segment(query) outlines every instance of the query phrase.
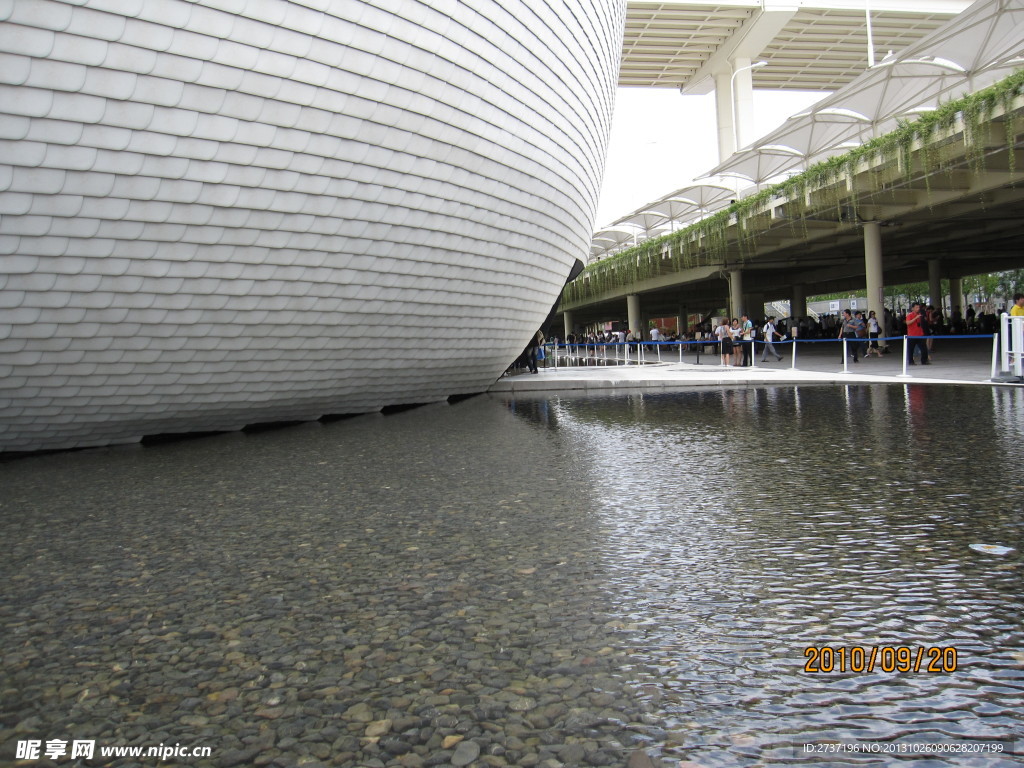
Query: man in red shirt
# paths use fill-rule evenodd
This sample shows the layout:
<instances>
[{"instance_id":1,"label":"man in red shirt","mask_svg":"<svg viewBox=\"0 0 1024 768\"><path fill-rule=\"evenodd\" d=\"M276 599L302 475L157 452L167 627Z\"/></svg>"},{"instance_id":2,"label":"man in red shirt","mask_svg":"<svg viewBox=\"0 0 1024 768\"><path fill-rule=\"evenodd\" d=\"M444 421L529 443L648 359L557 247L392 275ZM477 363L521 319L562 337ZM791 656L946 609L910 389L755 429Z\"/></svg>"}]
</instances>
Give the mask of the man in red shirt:
<instances>
[{"instance_id":1,"label":"man in red shirt","mask_svg":"<svg viewBox=\"0 0 1024 768\"><path fill-rule=\"evenodd\" d=\"M914 365L914 353L915 347L921 350L921 365L930 365L924 326L926 320L920 304L915 301L905 318L907 333L907 365Z\"/></svg>"}]
</instances>

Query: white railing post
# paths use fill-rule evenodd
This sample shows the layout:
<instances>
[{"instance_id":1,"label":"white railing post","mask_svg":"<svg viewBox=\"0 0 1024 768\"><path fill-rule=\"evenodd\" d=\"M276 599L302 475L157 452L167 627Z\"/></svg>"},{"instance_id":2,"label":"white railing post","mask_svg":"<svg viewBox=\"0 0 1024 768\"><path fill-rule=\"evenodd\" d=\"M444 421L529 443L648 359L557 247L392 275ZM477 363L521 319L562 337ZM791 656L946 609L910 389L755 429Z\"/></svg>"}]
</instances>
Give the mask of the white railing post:
<instances>
[{"instance_id":1,"label":"white railing post","mask_svg":"<svg viewBox=\"0 0 1024 768\"><path fill-rule=\"evenodd\" d=\"M993 334L992 359L991 374L991 378L996 379L1000 370L999 365L1000 361L999 359L1000 335L998 334Z\"/></svg>"},{"instance_id":2,"label":"white railing post","mask_svg":"<svg viewBox=\"0 0 1024 768\"><path fill-rule=\"evenodd\" d=\"M794 370L796 369L797 350L797 336L792 337L791 369Z\"/></svg>"},{"instance_id":3,"label":"white railing post","mask_svg":"<svg viewBox=\"0 0 1024 768\"><path fill-rule=\"evenodd\" d=\"M1001 372L1008 372L1010 368L1011 357L1009 351L1009 343L1011 339L1009 316L1007 313L1002 313L1000 317L1000 325L999 329L1000 345L1001 350L1000 355L1000 368Z\"/></svg>"},{"instance_id":4,"label":"white railing post","mask_svg":"<svg viewBox=\"0 0 1024 768\"><path fill-rule=\"evenodd\" d=\"M1018 377L1024 377L1024 317L1016 316L1011 316L1006 313L1001 314L1000 323L1001 370L1012 374Z\"/></svg>"},{"instance_id":5,"label":"white railing post","mask_svg":"<svg viewBox=\"0 0 1024 768\"><path fill-rule=\"evenodd\" d=\"M843 373L848 373L848 363L847 340L845 336L842 339L842 345L843 367Z\"/></svg>"},{"instance_id":6,"label":"white railing post","mask_svg":"<svg viewBox=\"0 0 1024 768\"><path fill-rule=\"evenodd\" d=\"M903 359L902 366L902 372L899 376L907 377L909 376L908 369L908 338L905 334L903 337L903 346L902 355Z\"/></svg>"}]
</instances>

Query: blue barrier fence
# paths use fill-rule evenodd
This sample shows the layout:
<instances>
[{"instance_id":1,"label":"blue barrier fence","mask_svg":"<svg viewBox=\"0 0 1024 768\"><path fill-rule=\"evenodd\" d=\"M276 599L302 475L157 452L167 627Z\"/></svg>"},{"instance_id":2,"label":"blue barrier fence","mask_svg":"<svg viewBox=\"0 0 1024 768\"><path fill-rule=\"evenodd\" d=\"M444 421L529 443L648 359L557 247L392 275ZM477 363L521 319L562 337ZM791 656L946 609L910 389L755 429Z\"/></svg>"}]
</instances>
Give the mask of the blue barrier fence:
<instances>
[{"instance_id":1,"label":"blue barrier fence","mask_svg":"<svg viewBox=\"0 0 1024 768\"><path fill-rule=\"evenodd\" d=\"M702 340L577 343L549 343L545 345L545 365L549 367L600 365L638 365L671 362L687 362L685 355L695 355L691 361L698 365L702 354L720 361L719 341L713 339ZM909 360L906 353L909 339L953 340L984 339L993 341L993 375L995 375L998 334L965 334L958 335L918 337L896 336L850 339L841 338L787 339L774 341L772 345L779 352L789 351L792 368L797 369L798 346L812 344L838 344L842 346L841 354L845 371L854 345L860 348L893 346L889 342L898 342L905 375ZM756 366L758 354L764 355L768 344L762 339L734 343L733 353L744 344L751 344L750 355L751 364Z\"/></svg>"}]
</instances>

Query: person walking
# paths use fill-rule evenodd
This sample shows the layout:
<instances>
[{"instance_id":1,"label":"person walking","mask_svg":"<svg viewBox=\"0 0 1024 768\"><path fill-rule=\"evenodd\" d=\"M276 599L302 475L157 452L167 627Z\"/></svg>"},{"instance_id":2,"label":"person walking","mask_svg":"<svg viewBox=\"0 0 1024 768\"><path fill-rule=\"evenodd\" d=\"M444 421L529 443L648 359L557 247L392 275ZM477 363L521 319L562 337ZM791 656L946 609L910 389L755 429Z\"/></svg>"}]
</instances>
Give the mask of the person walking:
<instances>
[{"instance_id":1,"label":"person walking","mask_svg":"<svg viewBox=\"0 0 1024 768\"><path fill-rule=\"evenodd\" d=\"M877 318L875 310L870 310L866 323L869 341L868 347L865 353L865 358L873 354L881 358L882 354L878 341L881 334L881 326Z\"/></svg>"},{"instance_id":2,"label":"person walking","mask_svg":"<svg viewBox=\"0 0 1024 768\"><path fill-rule=\"evenodd\" d=\"M774 323L776 317L770 316L763 327L763 331L765 346L760 362L765 362L768 354L773 355L777 361L781 361L783 356L775 350L773 342L777 336L780 341L784 337L778 332Z\"/></svg>"},{"instance_id":3,"label":"person walking","mask_svg":"<svg viewBox=\"0 0 1024 768\"><path fill-rule=\"evenodd\" d=\"M741 336L742 360L741 365L745 367L752 365L753 335L753 323L746 314L742 314L740 322Z\"/></svg>"},{"instance_id":4,"label":"person walking","mask_svg":"<svg viewBox=\"0 0 1024 768\"><path fill-rule=\"evenodd\" d=\"M660 329L656 326L650 329L650 340L655 344L647 346L649 350L656 351L657 349L657 343L662 341L662 335Z\"/></svg>"},{"instance_id":5,"label":"person walking","mask_svg":"<svg viewBox=\"0 0 1024 768\"><path fill-rule=\"evenodd\" d=\"M533 374L538 374L538 351L544 343L544 337L542 331L539 329L529 342L526 351L526 358L529 371Z\"/></svg>"},{"instance_id":6,"label":"person walking","mask_svg":"<svg viewBox=\"0 0 1024 768\"><path fill-rule=\"evenodd\" d=\"M926 319L919 302L914 302L910 310L905 317L907 340L907 365L914 365L915 349L920 349L921 365L930 365L924 325L925 326Z\"/></svg>"},{"instance_id":7,"label":"person walking","mask_svg":"<svg viewBox=\"0 0 1024 768\"><path fill-rule=\"evenodd\" d=\"M839 325L840 329L837 339L838 338L847 340L847 354L851 354L855 363L859 363L858 352L859 343L858 340L858 324L849 309L845 309Z\"/></svg>"},{"instance_id":8,"label":"person walking","mask_svg":"<svg viewBox=\"0 0 1024 768\"><path fill-rule=\"evenodd\" d=\"M858 341L856 346L857 352L861 357L865 357L868 346L868 335L866 322L863 312L859 311L854 314L855 330Z\"/></svg>"}]
</instances>

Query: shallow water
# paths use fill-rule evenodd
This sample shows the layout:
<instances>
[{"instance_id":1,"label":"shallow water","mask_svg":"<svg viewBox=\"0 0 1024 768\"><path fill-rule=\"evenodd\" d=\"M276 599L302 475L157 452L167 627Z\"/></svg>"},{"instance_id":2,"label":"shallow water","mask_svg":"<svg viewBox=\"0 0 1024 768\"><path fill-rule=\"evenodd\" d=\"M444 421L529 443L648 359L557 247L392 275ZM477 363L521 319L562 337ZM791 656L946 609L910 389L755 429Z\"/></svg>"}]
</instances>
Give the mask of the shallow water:
<instances>
[{"instance_id":1,"label":"shallow water","mask_svg":"<svg viewBox=\"0 0 1024 768\"><path fill-rule=\"evenodd\" d=\"M869 748L898 750L898 743L968 741L1024 752L1020 739L1024 715L1024 594L1020 555L1024 541L1024 442L1021 437L1022 393L983 389L876 387L745 389L517 404L516 412L561 434L593 458L589 471L600 499L594 513L604 519L607 559L625 627L636 628L633 677L644 681L664 720L666 752L705 765L739 765L817 757L803 746L831 741L873 743ZM813 650L824 648L878 648L888 663L912 669L920 647L936 672L884 672L879 658L869 674L867 657L826 660L836 671L830 674L805 672L823 663ZM992 765L993 755L961 755L929 764ZM978 542L1015 548L1001 556L973 551ZM956 648L956 672L947 650L945 670L933 648ZM891 656L894 646L912 648L910 660ZM822 764L841 762L833 752Z\"/></svg>"},{"instance_id":2,"label":"shallow water","mask_svg":"<svg viewBox=\"0 0 1024 768\"><path fill-rule=\"evenodd\" d=\"M250 752L255 765L441 765L467 757L448 742L461 738L480 750L472 765L622 764L640 750L660 765L1010 765L1024 757L1024 584L1021 555L1024 545L1024 392L983 387L876 386L747 388L591 397L491 398L272 432L27 458L0 464L0 528L13 553L0 567L3 583L2 760L17 739L75 737L111 744L200 743L214 747L213 766ZM876 659L845 657L858 671L808 672L806 649L878 649ZM922 671L884 671L901 647L923 650ZM937 744L1004 752L920 755L911 744ZM368 738L359 703L392 730L379 740ZM971 549L972 543L1014 548L1003 555Z\"/></svg>"}]
</instances>

